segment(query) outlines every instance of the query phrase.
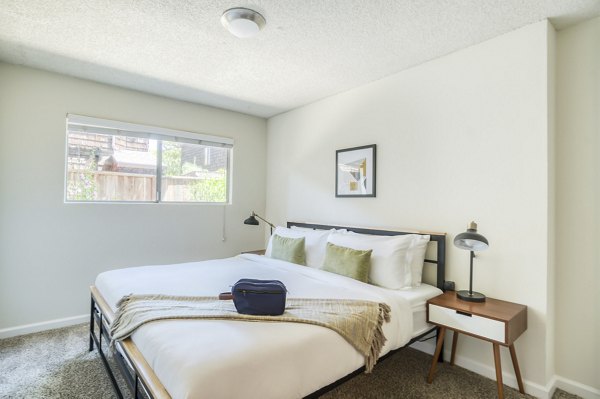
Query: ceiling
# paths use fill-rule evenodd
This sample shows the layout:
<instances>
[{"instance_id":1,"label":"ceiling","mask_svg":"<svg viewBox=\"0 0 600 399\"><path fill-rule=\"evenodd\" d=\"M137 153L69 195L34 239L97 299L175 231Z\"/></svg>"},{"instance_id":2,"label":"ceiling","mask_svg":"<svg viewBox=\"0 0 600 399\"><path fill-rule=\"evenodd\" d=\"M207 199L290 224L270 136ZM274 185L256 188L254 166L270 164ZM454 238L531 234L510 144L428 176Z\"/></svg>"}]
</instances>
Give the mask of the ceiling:
<instances>
[{"instance_id":1,"label":"ceiling","mask_svg":"<svg viewBox=\"0 0 600 399\"><path fill-rule=\"evenodd\" d=\"M600 0L355 0L257 0L253 2L215 0L0 0L0 60L34 67L183 100L205 104L264 117L268 117L384 77L429 60L547 18L559 29L600 14ZM255 38L239 40L223 28L219 18L225 9L239 6L255 9L267 19L267 25Z\"/></svg>"}]
</instances>

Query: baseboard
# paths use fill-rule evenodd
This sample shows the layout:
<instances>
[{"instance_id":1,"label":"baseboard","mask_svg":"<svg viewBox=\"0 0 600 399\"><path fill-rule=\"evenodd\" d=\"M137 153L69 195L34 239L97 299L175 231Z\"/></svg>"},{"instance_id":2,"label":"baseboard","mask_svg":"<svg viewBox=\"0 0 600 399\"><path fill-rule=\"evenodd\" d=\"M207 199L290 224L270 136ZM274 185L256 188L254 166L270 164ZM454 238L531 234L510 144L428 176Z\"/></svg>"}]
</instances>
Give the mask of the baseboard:
<instances>
[{"instance_id":1,"label":"baseboard","mask_svg":"<svg viewBox=\"0 0 600 399\"><path fill-rule=\"evenodd\" d=\"M585 399L600 399L600 390L590 386L559 376L555 375L545 387L530 381L524 380L525 391L529 394L541 399L550 399L557 388ZM455 361L456 364L464 368L491 379L495 380L495 368L457 355ZM413 343L411 347L429 354L433 355L435 348L435 341L426 341ZM516 389L517 385L516 377L513 374L503 371L503 381L505 385L512 387ZM450 350L444 350L444 359L449 361L450 355Z\"/></svg>"},{"instance_id":2,"label":"baseboard","mask_svg":"<svg viewBox=\"0 0 600 399\"><path fill-rule=\"evenodd\" d=\"M417 341L409 346L413 348L426 353L430 355L433 355L435 350L435 340L431 339L433 340L427 341L422 341L424 342Z\"/></svg>"},{"instance_id":3,"label":"baseboard","mask_svg":"<svg viewBox=\"0 0 600 399\"><path fill-rule=\"evenodd\" d=\"M476 373L493 380L496 380L495 368L460 355L457 352L455 359L455 364L461 367ZM533 382L524 379L523 382L526 393L541 399L550 399L552 391L549 386L545 387ZM410 346L433 356L435 349L435 343L432 339L431 341L417 342ZM517 379L515 375L504 370L502 374L504 384L513 388L518 389ZM444 353L444 360L449 361L451 353L449 347Z\"/></svg>"},{"instance_id":4,"label":"baseboard","mask_svg":"<svg viewBox=\"0 0 600 399\"><path fill-rule=\"evenodd\" d=\"M552 379L550 386L549 392L553 393L557 387L558 388L569 393L579 396L584 399L600 399L600 390L584 384L559 376L555 375Z\"/></svg>"},{"instance_id":5,"label":"baseboard","mask_svg":"<svg viewBox=\"0 0 600 399\"><path fill-rule=\"evenodd\" d=\"M36 323L3 329L0 329L0 339L33 333L48 330L69 326L82 323L88 321L90 316L88 315L79 315L70 317L52 320Z\"/></svg>"}]
</instances>

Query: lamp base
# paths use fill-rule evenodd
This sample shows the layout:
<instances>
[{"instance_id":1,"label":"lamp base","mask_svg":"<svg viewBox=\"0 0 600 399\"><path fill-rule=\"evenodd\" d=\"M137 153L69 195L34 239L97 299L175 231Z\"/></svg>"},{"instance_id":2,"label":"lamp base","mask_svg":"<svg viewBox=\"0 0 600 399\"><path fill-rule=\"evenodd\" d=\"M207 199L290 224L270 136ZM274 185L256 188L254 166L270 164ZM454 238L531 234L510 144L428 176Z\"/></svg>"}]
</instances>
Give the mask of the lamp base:
<instances>
[{"instance_id":1,"label":"lamp base","mask_svg":"<svg viewBox=\"0 0 600 399\"><path fill-rule=\"evenodd\" d=\"M457 297L462 300L472 302L485 302L486 298L487 297L483 294L478 292L473 291L471 294L468 290L462 290L456 292Z\"/></svg>"}]
</instances>

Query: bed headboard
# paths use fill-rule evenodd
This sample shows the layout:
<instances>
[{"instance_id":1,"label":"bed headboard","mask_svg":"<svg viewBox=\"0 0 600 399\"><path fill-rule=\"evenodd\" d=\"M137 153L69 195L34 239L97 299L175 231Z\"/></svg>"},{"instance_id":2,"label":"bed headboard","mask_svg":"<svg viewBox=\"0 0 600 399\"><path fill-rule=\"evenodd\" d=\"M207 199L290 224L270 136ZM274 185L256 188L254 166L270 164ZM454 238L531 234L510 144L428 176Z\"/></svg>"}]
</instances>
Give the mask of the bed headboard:
<instances>
[{"instance_id":1,"label":"bed headboard","mask_svg":"<svg viewBox=\"0 0 600 399\"><path fill-rule=\"evenodd\" d=\"M388 236L411 234L415 234L430 235L430 242L436 242L437 246L437 255L435 260L425 258L426 263L434 264L437 266L436 281L436 285L439 289L444 290L445 274L445 247L446 233L417 232L413 231L398 231L382 230L341 226L326 225L298 222L287 222L287 227L289 228L293 226L307 228L322 230L339 229L344 229L361 234L366 234Z\"/></svg>"}]
</instances>

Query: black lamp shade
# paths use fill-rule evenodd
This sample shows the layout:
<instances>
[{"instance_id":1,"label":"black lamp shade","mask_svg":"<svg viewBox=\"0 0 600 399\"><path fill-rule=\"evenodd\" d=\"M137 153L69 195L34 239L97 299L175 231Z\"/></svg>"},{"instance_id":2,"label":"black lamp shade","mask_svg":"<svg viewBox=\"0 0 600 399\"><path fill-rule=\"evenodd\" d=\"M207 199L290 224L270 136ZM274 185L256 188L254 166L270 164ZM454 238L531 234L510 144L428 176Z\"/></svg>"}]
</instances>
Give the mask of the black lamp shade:
<instances>
[{"instance_id":1,"label":"black lamp shade","mask_svg":"<svg viewBox=\"0 0 600 399\"><path fill-rule=\"evenodd\" d=\"M479 251L487 249L489 246L488 240L482 235L477 232L477 225L472 221L467 231L459 234L455 237L454 241L454 245L459 248L466 250L473 251Z\"/></svg>"},{"instance_id":2,"label":"black lamp shade","mask_svg":"<svg viewBox=\"0 0 600 399\"><path fill-rule=\"evenodd\" d=\"M257 219L255 217L253 213L251 216L244 220L244 224L249 225L259 225L259 223Z\"/></svg>"},{"instance_id":3,"label":"black lamp shade","mask_svg":"<svg viewBox=\"0 0 600 399\"><path fill-rule=\"evenodd\" d=\"M259 224L259 220L258 222L257 218L261 220L270 226L271 236L275 227L272 223L266 220L259 215L258 215L254 212L252 212L251 216L244 220L244 224L258 226Z\"/></svg>"}]
</instances>

